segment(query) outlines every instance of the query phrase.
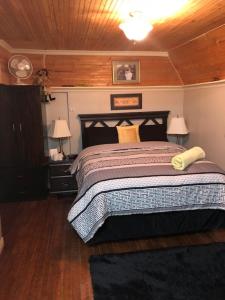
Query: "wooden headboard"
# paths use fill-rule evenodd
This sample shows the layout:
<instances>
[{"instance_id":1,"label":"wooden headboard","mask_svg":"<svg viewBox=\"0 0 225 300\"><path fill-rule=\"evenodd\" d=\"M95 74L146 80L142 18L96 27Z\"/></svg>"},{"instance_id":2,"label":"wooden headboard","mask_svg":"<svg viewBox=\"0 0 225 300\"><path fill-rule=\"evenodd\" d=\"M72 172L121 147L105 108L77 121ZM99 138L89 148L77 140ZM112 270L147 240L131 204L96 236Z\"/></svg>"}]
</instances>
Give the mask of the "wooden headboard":
<instances>
[{"instance_id":1,"label":"wooden headboard","mask_svg":"<svg viewBox=\"0 0 225 300\"><path fill-rule=\"evenodd\" d=\"M161 141L167 141L167 120L169 111L154 111L150 112L142 112L120 113L94 114L82 114L78 115L80 119L81 123L82 143L83 148L90 146L101 144L118 143L118 140L116 126L125 125L133 125L133 120L138 120L139 128L139 132L141 141L150 141L154 140ZM112 121L115 121L112 127Z\"/></svg>"}]
</instances>

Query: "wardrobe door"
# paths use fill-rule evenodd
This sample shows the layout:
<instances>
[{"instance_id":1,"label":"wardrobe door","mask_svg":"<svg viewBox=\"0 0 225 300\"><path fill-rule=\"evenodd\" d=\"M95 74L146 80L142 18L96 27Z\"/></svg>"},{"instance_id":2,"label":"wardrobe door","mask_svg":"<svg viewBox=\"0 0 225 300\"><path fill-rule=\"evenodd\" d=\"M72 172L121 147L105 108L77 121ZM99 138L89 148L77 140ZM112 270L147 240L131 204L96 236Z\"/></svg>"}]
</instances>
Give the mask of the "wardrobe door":
<instances>
[{"instance_id":1,"label":"wardrobe door","mask_svg":"<svg viewBox=\"0 0 225 300\"><path fill-rule=\"evenodd\" d=\"M40 90L38 86L8 86L0 85L0 160L0 201L20 199L32 195L38 195L46 191L46 167L43 163L44 159L44 153L42 121L41 106Z\"/></svg>"},{"instance_id":2,"label":"wardrobe door","mask_svg":"<svg viewBox=\"0 0 225 300\"><path fill-rule=\"evenodd\" d=\"M14 166L17 159L16 135L16 120L14 116L14 104L11 98L10 94L10 90L8 86L0 85L0 150L0 167L9 167Z\"/></svg>"},{"instance_id":3,"label":"wardrobe door","mask_svg":"<svg viewBox=\"0 0 225 300\"><path fill-rule=\"evenodd\" d=\"M21 150L20 155L20 160L24 168L25 167L33 167L40 166L43 160L44 155L43 134L42 120L40 90L39 86L19 86L14 92L14 101L16 102L18 115L18 129L17 140L18 146Z\"/></svg>"}]
</instances>

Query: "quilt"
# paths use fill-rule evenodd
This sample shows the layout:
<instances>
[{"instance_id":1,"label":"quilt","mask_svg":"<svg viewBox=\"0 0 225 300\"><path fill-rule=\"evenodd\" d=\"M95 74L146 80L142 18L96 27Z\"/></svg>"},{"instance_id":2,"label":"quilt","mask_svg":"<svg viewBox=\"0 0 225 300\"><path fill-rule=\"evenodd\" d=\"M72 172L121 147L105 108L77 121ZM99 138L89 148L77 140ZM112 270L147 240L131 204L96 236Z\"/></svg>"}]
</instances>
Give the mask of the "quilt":
<instances>
[{"instance_id":1,"label":"quilt","mask_svg":"<svg viewBox=\"0 0 225 300\"><path fill-rule=\"evenodd\" d=\"M178 171L173 168L171 162L172 157L184 151L184 147L168 142L142 142L130 144L108 144L89 147L81 151L71 167L71 173L76 175L78 186L78 194L68 214L68 220L84 242L88 242L102 225L109 216L137 214L145 214L174 211L201 209L225 209L225 172L212 162L207 160L196 161L183 171Z\"/></svg>"}]
</instances>

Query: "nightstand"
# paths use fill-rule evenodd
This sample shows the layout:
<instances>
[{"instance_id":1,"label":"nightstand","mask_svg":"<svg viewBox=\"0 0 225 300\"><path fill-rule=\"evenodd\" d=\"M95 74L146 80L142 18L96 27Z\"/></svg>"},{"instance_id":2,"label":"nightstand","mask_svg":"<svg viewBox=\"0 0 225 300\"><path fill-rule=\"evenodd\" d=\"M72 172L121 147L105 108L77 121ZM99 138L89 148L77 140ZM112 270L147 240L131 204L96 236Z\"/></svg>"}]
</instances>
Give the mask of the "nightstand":
<instances>
[{"instance_id":1,"label":"nightstand","mask_svg":"<svg viewBox=\"0 0 225 300\"><path fill-rule=\"evenodd\" d=\"M49 165L49 173L50 189L50 193L53 194L63 194L76 193L77 191L77 185L76 180L74 175L71 175L69 169L70 167L77 155L76 155L74 159L65 159L61 161L54 161L50 160Z\"/></svg>"}]
</instances>

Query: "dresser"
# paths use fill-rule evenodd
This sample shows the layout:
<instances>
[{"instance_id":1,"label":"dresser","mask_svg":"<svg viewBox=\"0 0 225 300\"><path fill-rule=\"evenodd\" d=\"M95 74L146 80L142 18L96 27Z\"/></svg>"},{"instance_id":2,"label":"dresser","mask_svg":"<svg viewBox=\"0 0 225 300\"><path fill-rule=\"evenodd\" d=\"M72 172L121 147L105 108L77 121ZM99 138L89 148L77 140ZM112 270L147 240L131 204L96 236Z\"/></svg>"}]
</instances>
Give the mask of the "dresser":
<instances>
[{"instance_id":1,"label":"dresser","mask_svg":"<svg viewBox=\"0 0 225 300\"><path fill-rule=\"evenodd\" d=\"M74 175L71 175L69 169L70 167L77 155L74 155L74 159L68 159L68 158L61 161L54 161L50 160L49 163L49 175L50 191L49 189L50 194L76 194L77 192L77 185L76 180Z\"/></svg>"}]
</instances>

